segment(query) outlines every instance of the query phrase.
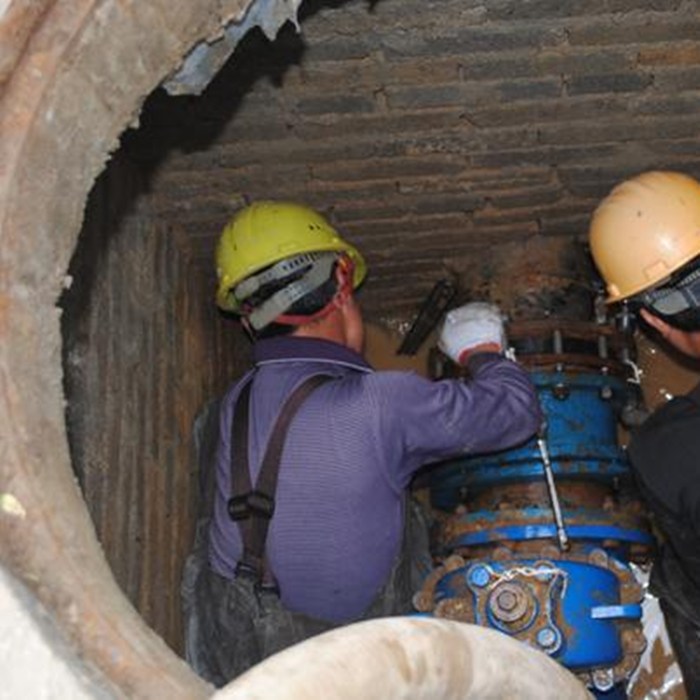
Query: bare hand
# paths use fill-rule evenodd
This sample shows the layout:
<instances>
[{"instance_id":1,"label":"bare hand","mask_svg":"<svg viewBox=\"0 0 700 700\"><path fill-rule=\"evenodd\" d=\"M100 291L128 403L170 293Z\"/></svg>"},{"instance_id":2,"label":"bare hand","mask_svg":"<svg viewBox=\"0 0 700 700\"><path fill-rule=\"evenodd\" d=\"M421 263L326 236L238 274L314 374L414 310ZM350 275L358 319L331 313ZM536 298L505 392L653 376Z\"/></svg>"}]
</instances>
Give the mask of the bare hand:
<instances>
[{"instance_id":1,"label":"bare hand","mask_svg":"<svg viewBox=\"0 0 700 700\"><path fill-rule=\"evenodd\" d=\"M684 331L672 326L662 319L656 316L644 309L642 309L640 313L645 322L655 329L670 345L686 355L693 358L700 358L700 331Z\"/></svg>"}]
</instances>

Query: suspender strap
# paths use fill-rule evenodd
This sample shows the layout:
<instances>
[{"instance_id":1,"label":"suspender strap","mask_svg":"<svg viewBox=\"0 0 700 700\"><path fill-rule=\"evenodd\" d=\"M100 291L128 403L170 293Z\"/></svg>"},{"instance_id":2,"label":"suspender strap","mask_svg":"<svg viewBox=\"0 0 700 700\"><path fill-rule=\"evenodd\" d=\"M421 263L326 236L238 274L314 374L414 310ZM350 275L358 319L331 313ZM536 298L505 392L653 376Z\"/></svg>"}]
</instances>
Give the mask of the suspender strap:
<instances>
[{"instance_id":1,"label":"suspender strap","mask_svg":"<svg viewBox=\"0 0 700 700\"><path fill-rule=\"evenodd\" d=\"M231 433L231 496L227 504L229 516L235 521L243 521L249 518L250 512L248 504L248 497L252 490L248 464L248 423L250 396L252 378L243 386L235 405Z\"/></svg>"},{"instance_id":2,"label":"suspender strap","mask_svg":"<svg viewBox=\"0 0 700 700\"><path fill-rule=\"evenodd\" d=\"M332 378L326 375L313 375L300 384L291 394L284 404L276 421L262 461L262 465L255 486L251 486L248 458L248 433L250 390L252 382L248 382L243 388L235 407L232 429L232 495L228 505L230 517L239 522L243 544L243 555L238 567L254 573L260 582L266 573L265 548L270 520L274 514L276 490L284 442L292 419L311 392Z\"/></svg>"}]
</instances>

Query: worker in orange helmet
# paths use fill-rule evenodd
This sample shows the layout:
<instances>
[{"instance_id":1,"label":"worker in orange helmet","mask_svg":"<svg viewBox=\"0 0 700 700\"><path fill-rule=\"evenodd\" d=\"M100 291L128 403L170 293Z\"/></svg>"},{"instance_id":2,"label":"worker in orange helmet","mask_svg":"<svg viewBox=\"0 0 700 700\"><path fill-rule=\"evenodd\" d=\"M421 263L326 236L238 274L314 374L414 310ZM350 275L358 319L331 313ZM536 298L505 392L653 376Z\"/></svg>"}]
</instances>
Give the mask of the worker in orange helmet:
<instances>
[{"instance_id":1,"label":"worker in orange helmet","mask_svg":"<svg viewBox=\"0 0 700 700\"><path fill-rule=\"evenodd\" d=\"M592 216L589 235L593 258L606 284L609 303L624 302L669 345L693 360L700 360L700 183L688 175L676 172L651 171L620 183L600 204ZM659 597L672 644L682 671L689 698L700 698L700 389L699 385L686 395L677 397L661 407L633 433L629 449L632 466L642 494L655 517L663 538L652 568L650 588Z\"/></svg>"},{"instance_id":2,"label":"worker in orange helmet","mask_svg":"<svg viewBox=\"0 0 700 700\"><path fill-rule=\"evenodd\" d=\"M208 480L195 550L186 567L184 583L187 658L199 674L216 685L223 684L269 654L332 627L367 618L412 612L411 598L430 569L426 527L406 496L412 476L422 465L458 454L507 448L528 439L540 425L541 415L534 387L524 369L505 357L503 317L495 306L477 301L449 311L440 333L440 345L448 356L469 368L471 379L434 382L410 372L376 372L363 357L364 321L354 293L367 272L364 257L317 212L296 202L256 202L238 212L224 229L217 248L218 307L238 315L254 341L254 367L230 387L214 417L214 449L199 451L210 459L202 468Z\"/></svg>"}]
</instances>

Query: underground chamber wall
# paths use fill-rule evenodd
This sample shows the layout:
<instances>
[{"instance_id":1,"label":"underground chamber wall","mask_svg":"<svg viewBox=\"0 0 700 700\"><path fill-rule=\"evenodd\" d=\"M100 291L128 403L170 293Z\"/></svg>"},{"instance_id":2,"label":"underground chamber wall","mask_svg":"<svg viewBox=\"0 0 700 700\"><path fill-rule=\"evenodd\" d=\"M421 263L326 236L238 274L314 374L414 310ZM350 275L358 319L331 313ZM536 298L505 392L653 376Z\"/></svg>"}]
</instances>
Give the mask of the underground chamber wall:
<instances>
[{"instance_id":1,"label":"underground chamber wall","mask_svg":"<svg viewBox=\"0 0 700 700\"><path fill-rule=\"evenodd\" d=\"M191 542L197 503L198 476L192 457L191 428L196 413L223 388L238 364L246 355L245 346L237 341L235 329L221 323L210 304L210 284L193 263L187 240L174 227L158 222L144 193L144 174L123 154L118 154L95 184L88 201L85 222L69 271L70 285L61 298L66 421L73 466L100 542L117 582L147 623L175 650L182 653L179 584L183 562Z\"/></svg>"},{"instance_id":2,"label":"underground chamber wall","mask_svg":"<svg viewBox=\"0 0 700 700\"><path fill-rule=\"evenodd\" d=\"M387 262L386 264L387 255L382 256L377 254L377 258L381 264L382 265L383 265L385 271L389 271L389 266ZM328 197L326 193L318 191L314 193L314 195L318 200L319 201L327 201ZM352 221L348 221L351 230L353 230L357 231L361 228L362 223L361 221L359 225L357 222L353 223ZM426 265L425 270L434 269L434 262L435 258L429 259L431 258L428 258L428 262L423 264L425 264ZM415 287L422 291L426 290L425 289L428 285L428 281L424 278L421 282L422 287ZM214 196L213 201L214 206L220 206L221 204L221 197L215 197ZM136 519L142 517L139 511L138 510L131 516ZM154 605L152 604L154 603L146 601L145 606L146 610L148 610L150 606ZM263 184L262 185L262 180L260 185L259 186L260 191L264 189L268 186ZM384 302L384 300L382 300L382 304L381 305L379 301L375 302L375 307L380 307ZM406 267L408 267L408 263L404 260L403 263ZM444 257L444 251L442 251L438 257L440 257L440 255ZM169 445L170 450L171 449L177 449L175 446L175 448L171 445ZM134 458L130 455L127 459L131 460ZM77 357L74 352L74 358L72 361L76 362L75 361L76 356ZM320 115L319 119L323 119L324 115ZM434 253L430 253L428 250L428 255L434 255ZM289 171L291 172L295 172L297 171L291 170ZM121 427L117 429L117 430L121 430ZM444 147L448 147L449 149L449 146L442 146ZM526 230L531 231L529 228ZM167 376L167 373L163 376ZM121 472L124 474L127 472ZM77 274L76 276L76 281L77 279ZM206 297L206 293L204 296ZM187 168L182 168L185 169ZM326 192L328 191L327 189ZM105 468L104 466L103 469ZM98 473L100 472L95 472Z\"/></svg>"},{"instance_id":3,"label":"underground chamber wall","mask_svg":"<svg viewBox=\"0 0 700 700\"><path fill-rule=\"evenodd\" d=\"M182 566L191 543L197 504L198 477L192 456L192 420L208 400L222 393L229 381L246 367L250 346L237 326L219 317L214 306L210 249L189 237L176 220L161 215L164 196L150 192L150 177L172 150L206 151L206 143L220 126L199 118L198 127L188 132L185 118L195 99L170 100L160 91L146 105L141 118L149 127L123 133L122 144L92 188L86 205L84 221L60 300L64 391L66 398L66 423L72 463L99 541L117 583L146 622L178 653L183 653L179 589ZM232 66L225 77L236 86L235 106L250 85ZM216 209L211 229L223 222L223 211ZM243 200L234 196L230 209ZM269 42L262 41L262 50L269 50Z\"/></svg>"}]
</instances>

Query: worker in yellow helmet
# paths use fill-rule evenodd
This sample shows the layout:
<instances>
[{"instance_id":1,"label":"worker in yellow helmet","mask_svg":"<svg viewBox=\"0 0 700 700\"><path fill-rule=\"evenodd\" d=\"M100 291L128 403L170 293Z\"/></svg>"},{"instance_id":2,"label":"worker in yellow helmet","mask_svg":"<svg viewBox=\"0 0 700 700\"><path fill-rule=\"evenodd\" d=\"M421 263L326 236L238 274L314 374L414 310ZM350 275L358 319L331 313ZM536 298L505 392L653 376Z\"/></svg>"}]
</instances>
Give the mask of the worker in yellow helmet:
<instances>
[{"instance_id":1,"label":"worker in yellow helmet","mask_svg":"<svg viewBox=\"0 0 700 700\"><path fill-rule=\"evenodd\" d=\"M675 172L651 171L617 185L594 212L590 227L590 245L594 260L606 284L609 303L624 302L640 314L641 318L671 346L693 360L700 360L700 183L688 175ZM640 490L655 516L664 539L652 568L651 589L659 597L673 646L682 670L688 698L700 698L700 389L700 384L687 395L675 398L660 408L633 433L629 453Z\"/></svg>"},{"instance_id":2,"label":"worker in yellow helmet","mask_svg":"<svg viewBox=\"0 0 700 700\"><path fill-rule=\"evenodd\" d=\"M342 301L350 297L350 292L361 284L366 274L365 261L355 248L343 240L321 215L308 207L293 202L260 202L242 210L224 229L217 246L216 257L218 283L217 304L223 310L240 314L252 335L266 335L283 330L279 326L293 327L308 324L343 306ZM338 280L337 296L323 294L324 289L333 287ZM268 328L274 320L275 329ZM330 273L335 268L335 276Z\"/></svg>"},{"instance_id":3,"label":"worker in yellow helmet","mask_svg":"<svg viewBox=\"0 0 700 700\"><path fill-rule=\"evenodd\" d=\"M450 311L440 334L441 347L457 362L468 364L472 380L430 381L411 372L375 372L362 355L365 325L353 292L367 274L364 259L318 212L294 202L256 202L238 212L222 232L216 252L219 308L238 315L254 340L254 367L230 388L213 419L214 449L203 449L203 473L210 475L195 550L186 567L184 586L187 658L199 674L219 686L269 654L326 629L359 619L412 612L411 599L430 567L426 526L406 495L411 478L423 464L460 453L504 449L526 440L539 428L541 416L535 391L525 370L503 356L504 330L500 312L489 304L473 303Z\"/></svg>"}]
</instances>

